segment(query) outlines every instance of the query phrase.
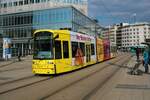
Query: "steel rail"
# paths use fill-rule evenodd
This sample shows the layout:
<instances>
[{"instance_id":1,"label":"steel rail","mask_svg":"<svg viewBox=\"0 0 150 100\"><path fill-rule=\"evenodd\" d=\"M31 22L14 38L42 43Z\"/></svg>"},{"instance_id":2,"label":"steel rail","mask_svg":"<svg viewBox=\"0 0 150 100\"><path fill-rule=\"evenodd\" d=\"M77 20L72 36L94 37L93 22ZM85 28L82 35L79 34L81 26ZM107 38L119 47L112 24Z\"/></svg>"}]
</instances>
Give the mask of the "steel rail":
<instances>
[{"instance_id":1,"label":"steel rail","mask_svg":"<svg viewBox=\"0 0 150 100\"><path fill-rule=\"evenodd\" d=\"M69 87L70 87L75 84L81 81L86 79L91 76L92 76L97 73L102 71L106 68L110 67L110 65L105 65L107 66L104 66L98 70L95 71L77 80L72 82L69 84L53 92L52 93L40 98L40 100L44 100L60 92ZM119 58L117 59L112 63L120 62L117 60L121 58ZM125 57L120 57L123 58Z\"/></svg>"}]
</instances>

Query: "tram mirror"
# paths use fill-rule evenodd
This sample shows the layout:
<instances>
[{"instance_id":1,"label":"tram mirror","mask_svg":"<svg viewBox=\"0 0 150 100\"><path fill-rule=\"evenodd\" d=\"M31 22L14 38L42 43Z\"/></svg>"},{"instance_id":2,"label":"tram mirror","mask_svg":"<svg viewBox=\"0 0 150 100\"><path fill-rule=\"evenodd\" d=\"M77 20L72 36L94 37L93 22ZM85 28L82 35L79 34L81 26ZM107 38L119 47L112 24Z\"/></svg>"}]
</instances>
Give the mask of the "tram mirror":
<instances>
[{"instance_id":1,"label":"tram mirror","mask_svg":"<svg viewBox=\"0 0 150 100\"><path fill-rule=\"evenodd\" d=\"M59 38L59 34L57 34L54 38L54 40L58 38Z\"/></svg>"}]
</instances>

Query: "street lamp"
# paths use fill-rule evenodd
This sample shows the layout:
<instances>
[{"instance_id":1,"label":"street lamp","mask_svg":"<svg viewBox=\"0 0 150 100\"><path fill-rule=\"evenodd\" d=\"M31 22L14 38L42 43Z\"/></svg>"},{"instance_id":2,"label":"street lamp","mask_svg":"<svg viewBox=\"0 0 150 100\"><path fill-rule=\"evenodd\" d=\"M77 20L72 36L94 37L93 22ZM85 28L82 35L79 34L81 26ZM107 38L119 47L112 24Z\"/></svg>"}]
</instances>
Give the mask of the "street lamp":
<instances>
[{"instance_id":1,"label":"street lamp","mask_svg":"<svg viewBox=\"0 0 150 100\"><path fill-rule=\"evenodd\" d=\"M97 38L98 33L97 35L97 26L98 20L96 19L92 20L95 22L95 35Z\"/></svg>"},{"instance_id":2,"label":"street lamp","mask_svg":"<svg viewBox=\"0 0 150 100\"><path fill-rule=\"evenodd\" d=\"M134 13L133 14L133 20L135 24L136 22L136 15L138 14Z\"/></svg>"}]
</instances>

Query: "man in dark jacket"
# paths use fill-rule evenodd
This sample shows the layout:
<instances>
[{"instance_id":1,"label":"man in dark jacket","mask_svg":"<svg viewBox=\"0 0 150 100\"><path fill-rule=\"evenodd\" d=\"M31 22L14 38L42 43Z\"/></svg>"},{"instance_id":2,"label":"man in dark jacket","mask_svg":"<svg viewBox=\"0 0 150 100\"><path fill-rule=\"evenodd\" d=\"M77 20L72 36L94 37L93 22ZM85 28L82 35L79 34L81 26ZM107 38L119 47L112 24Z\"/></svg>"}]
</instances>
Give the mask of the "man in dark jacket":
<instances>
[{"instance_id":1,"label":"man in dark jacket","mask_svg":"<svg viewBox=\"0 0 150 100\"><path fill-rule=\"evenodd\" d=\"M136 52L137 61L139 61L139 48L137 48L139 47L135 48Z\"/></svg>"},{"instance_id":2,"label":"man in dark jacket","mask_svg":"<svg viewBox=\"0 0 150 100\"><path fill-rule=\"evenodd\" d=\"M18 49L18 61L21 61L21 49Z\"/></svg>"}]
</instances>

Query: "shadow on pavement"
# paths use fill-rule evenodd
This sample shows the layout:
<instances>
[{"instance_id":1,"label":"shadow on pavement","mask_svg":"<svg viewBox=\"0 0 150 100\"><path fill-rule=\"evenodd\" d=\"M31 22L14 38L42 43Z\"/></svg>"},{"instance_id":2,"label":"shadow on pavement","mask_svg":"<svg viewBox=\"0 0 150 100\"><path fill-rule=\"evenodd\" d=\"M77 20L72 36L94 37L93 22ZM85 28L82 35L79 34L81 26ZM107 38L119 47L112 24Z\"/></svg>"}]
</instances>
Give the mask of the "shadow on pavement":
<instances>
[{"instance_id":1,"label":"shadow on pavement","mask_svg":"<svg viewBox=\"0 0 150 100\"><path fill-rule=\"evenodd\" d=\"M127 74L132 75L141 75L145 72L143 71L139 69L138 69L141 63L140 64L136 66L136 65L135 63L134 67L130 67L117 64L113 63L109 63L107 64L113 65L120 68L126 68L130 71L127 72ZM146 74L150 74L150 73L146 73Z\"/></svg>"},{"instance_id":2,"label":"shadow on pavement","mask_svg":"<svg viewBox=\"0 0 150 100\"><path fill-rule=\"evenodd\" d=\"M124 68L132 69L130 67L117 64L113 63L108 63L109 65L113 65L117 67Z\"/></svg>"}]
</instances>

